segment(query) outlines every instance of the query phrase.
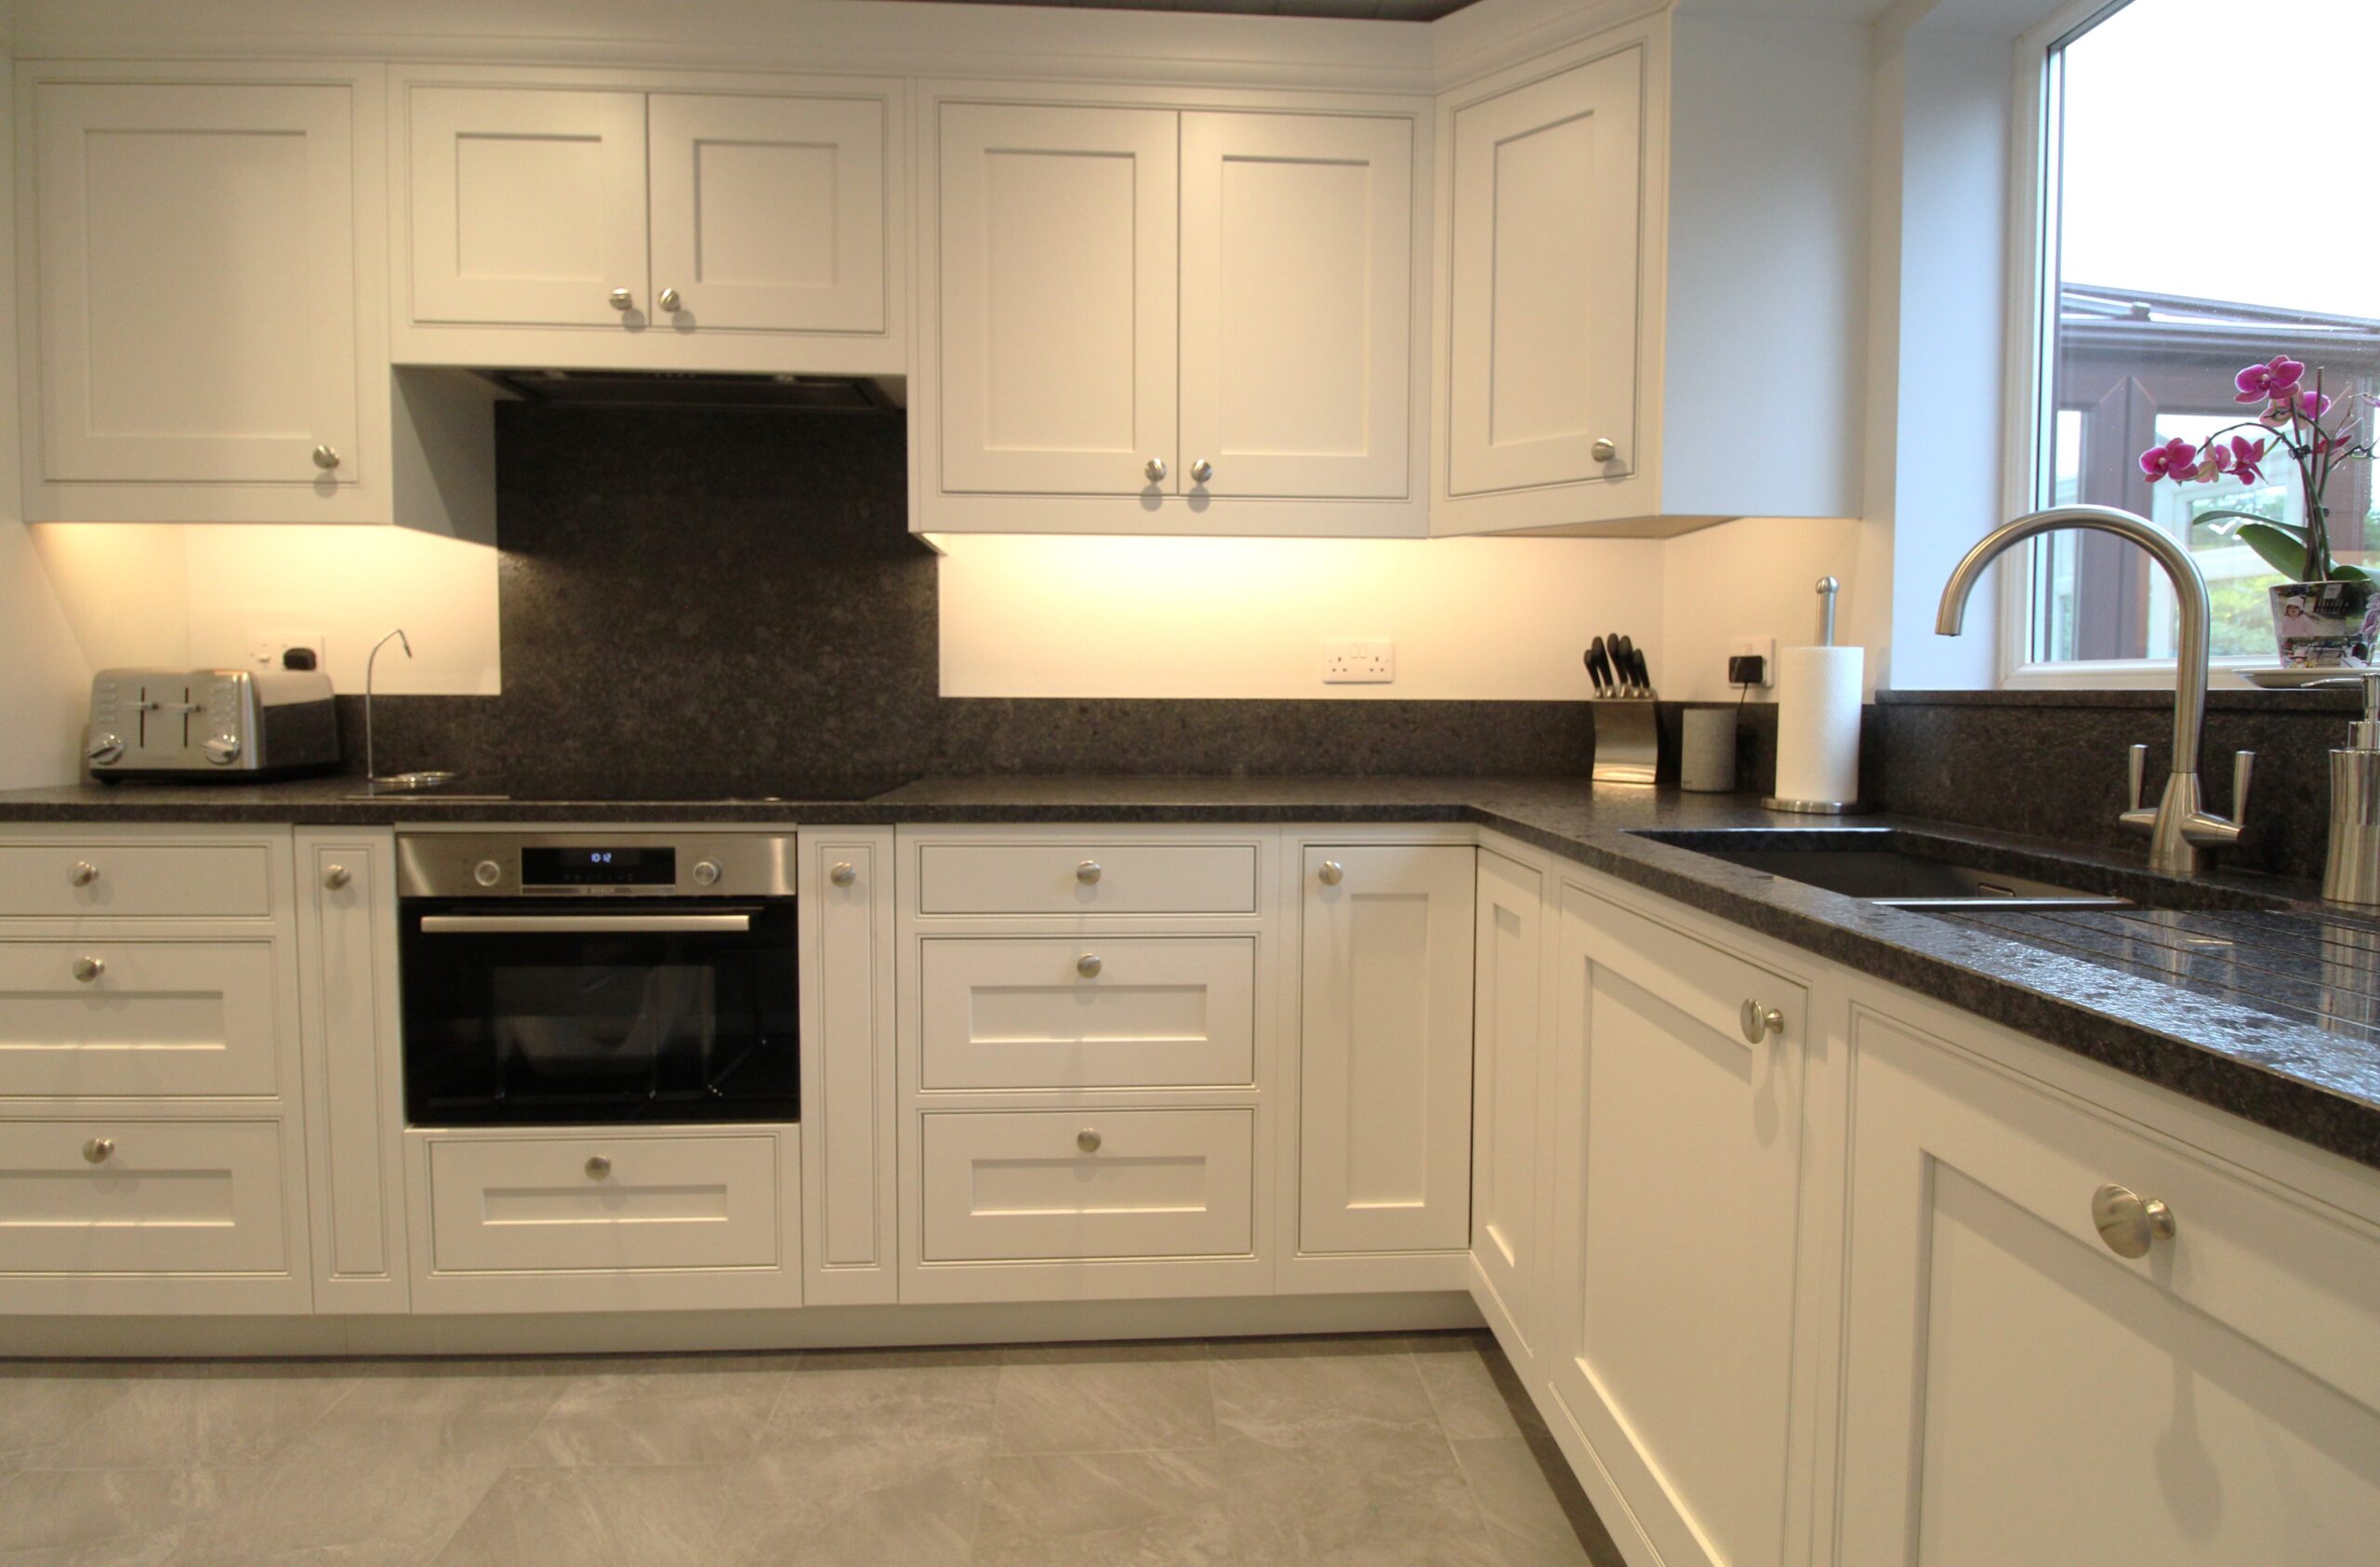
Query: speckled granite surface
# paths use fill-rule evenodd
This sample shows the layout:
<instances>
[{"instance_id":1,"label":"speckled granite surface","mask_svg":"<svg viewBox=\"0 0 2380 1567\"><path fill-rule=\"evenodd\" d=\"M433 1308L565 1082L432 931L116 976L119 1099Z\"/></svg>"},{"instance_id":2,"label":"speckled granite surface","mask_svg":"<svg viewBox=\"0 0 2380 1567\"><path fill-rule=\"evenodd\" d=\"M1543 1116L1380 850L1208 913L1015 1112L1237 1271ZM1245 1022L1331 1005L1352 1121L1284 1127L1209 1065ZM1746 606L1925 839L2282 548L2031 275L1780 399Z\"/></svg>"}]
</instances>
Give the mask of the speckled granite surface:
<instances>
[{"instance_id":1,"label":"speckled granite surface","mask_svg":"<svg viewBox=\"0 0 2380 1567\"><path fill-rule=\"evenodd\" d=\"M1954 842L2069 885L2154 897L2185 893L2192 914L1947 917L1880 908L1638 835L1643 830L1810 829L1810 818L1774 817L1747 798L1593 790L1582 781L1543 778L1025 777L928 778L866 801L361 801L350 779L316 780L247 789L87 787L0 793L0 821L360 823L683 821L815 824L1446 821L1474 823L2375 1167L2380 1162L2380 923L2321 915L2302 883L2232 877L2179 889L2138 867L2030 839L1884 816L1859 822Z\"/></svg>"}]
</instances>

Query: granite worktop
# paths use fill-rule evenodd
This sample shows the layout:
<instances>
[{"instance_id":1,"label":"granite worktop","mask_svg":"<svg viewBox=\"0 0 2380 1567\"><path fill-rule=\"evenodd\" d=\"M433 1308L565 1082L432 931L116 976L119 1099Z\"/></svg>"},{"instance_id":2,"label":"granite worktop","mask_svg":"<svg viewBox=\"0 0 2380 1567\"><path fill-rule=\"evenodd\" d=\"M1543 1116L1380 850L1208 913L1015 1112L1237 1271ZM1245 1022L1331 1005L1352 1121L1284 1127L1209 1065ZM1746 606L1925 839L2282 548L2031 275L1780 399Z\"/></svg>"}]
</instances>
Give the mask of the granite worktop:
<instances>
[{"instance_id":1,"label":"granite worktop","mask_svg":"<svg viewBox=\"0 0 2380 1567\"><path fill-rule=\"evenodd\" d=\"M2171 908L2040 914L1993 911L1953 917L1882 908L1639 835L1815 825L1810 818L1774 816L1748 798L1602 790L1567 778L1009 777L930 777L862 800L522 800L466 795L356 799L357 779L339 777L238 788L124 784L0 792L0 822L383 824L634 822L826 825L1033 822L1449 822L1479 825L2373 1167L2380 1167L2380 923L2326 912L2303 883L2247 877L2175 883L2105 854L1978 830L1880 816L1857 820L1973 857Z\"/></svg>"}]
</instances>

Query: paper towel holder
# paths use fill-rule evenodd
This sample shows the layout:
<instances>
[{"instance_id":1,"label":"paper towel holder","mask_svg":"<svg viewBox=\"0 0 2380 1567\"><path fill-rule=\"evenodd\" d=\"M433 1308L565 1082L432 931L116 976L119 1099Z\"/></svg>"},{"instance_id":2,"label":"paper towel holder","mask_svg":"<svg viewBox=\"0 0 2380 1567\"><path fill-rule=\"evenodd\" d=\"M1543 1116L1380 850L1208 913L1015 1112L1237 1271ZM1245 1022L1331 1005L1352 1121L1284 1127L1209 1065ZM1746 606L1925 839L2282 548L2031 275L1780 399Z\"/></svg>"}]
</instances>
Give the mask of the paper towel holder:
<instances>
[{"instance_id":1,"label":"paper towel holder","mask_svg":"<svg viewBox=\"0 0 2380 1567\"><path fill-rule=\"evenodd\" d=\"M1858 801L1820 801L1791 799L1771 795L1763 798L1763 808L1776 812L1809 815L1847 815L1863 814L1873 808ZM1819 646L1830 647L1835 646L1836 598L1841 585L1835 577L1829 575L1817 579L1816 591L1819 603Z\"/></svg>"}]
</instances>

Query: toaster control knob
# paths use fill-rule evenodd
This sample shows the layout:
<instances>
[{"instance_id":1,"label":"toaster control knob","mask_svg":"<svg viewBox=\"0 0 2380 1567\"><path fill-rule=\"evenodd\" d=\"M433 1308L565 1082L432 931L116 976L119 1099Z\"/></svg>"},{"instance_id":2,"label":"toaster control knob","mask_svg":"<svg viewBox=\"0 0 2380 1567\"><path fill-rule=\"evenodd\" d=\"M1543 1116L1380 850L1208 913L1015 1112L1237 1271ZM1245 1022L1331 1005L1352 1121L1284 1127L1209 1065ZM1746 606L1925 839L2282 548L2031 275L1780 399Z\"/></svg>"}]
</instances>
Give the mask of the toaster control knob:
<instances>
[{"instance_id":1,"label":"toaster control knob","mask_svg":"<svg viewBox=\"0 0 2380 1567\"><path fill-rule=\"evenodd\" d=\"M126 748L121 738L112 734L99 737L86 747L86 758L96 764L112 764L123 757Z\"/></svg>"},{"instance_id":2,"label":"toaster control knob","mask_svg":"<svg viewBox=\"0 0 2380 1567\"><path fill-rule=\"evenodd\" d=\"M692 868L692 877L696 883L703 886L712 886L721 880L721 869L714 860L706 859L696 862Z\"/></svg>"},{"instance_id":3,"label":"toaster control knob","mask_svg":"<svg viewBox=\"0 0 2380 1567\"><path fill-rule=\"evenodd\" d=\"M482 887L494 887L502 878L502 869L496 860L483 860L476 865L473 870L473 879Z\"/></svg>"},{"instance_id":4,"label":"toaster control knob","mask_svg":"<svg viewBox=\"0 0 2380 1567\"><path fill-rule=\"evenodd\" d=\"M242 750L241 741L235 737L220 735L203 740L201 749L210 764L219 766L231 765L238 760Z\"/></svg>"}]
</instances>

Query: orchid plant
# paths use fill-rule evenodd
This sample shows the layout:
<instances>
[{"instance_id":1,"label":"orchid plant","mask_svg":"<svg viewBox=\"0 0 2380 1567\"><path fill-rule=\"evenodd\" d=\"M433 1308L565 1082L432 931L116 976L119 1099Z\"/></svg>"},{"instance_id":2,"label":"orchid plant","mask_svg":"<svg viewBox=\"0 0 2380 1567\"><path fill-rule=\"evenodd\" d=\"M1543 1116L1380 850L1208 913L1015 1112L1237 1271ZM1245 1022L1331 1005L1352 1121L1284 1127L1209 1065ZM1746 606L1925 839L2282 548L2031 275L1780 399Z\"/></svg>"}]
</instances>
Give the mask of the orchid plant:
<instances>
[{"instance_id":1,"label":"orchid plant","mask_svg":"<svg viewBox=\"0 0 2380 1567\"><path fill-rule=\"evenodd\" d=\"M2304 363L2278 354L2270 362L2248 365L2236 376L2237 403L2266 405L2257 418L2221 429L2200 445L2178 437L2141 454L2138 466L2151 482L2214 483L2228 477L2251 485L2263 481L2263 466L2276 445L2296 468L2305 500L2306 523L2299 526L2233 509L2196 512L2193 521L2228 520L2215 531L2233 534L2291 582L2371 581L2365 569L2338 562L2332 553L2325 493L2334 470L2341 459L2372 459L2376 437L2365 416L2380 406L2380 399L2358 392L2336 402L2323 393L2320 370L2308 387Z\"/></svg>"}]
</instances>

